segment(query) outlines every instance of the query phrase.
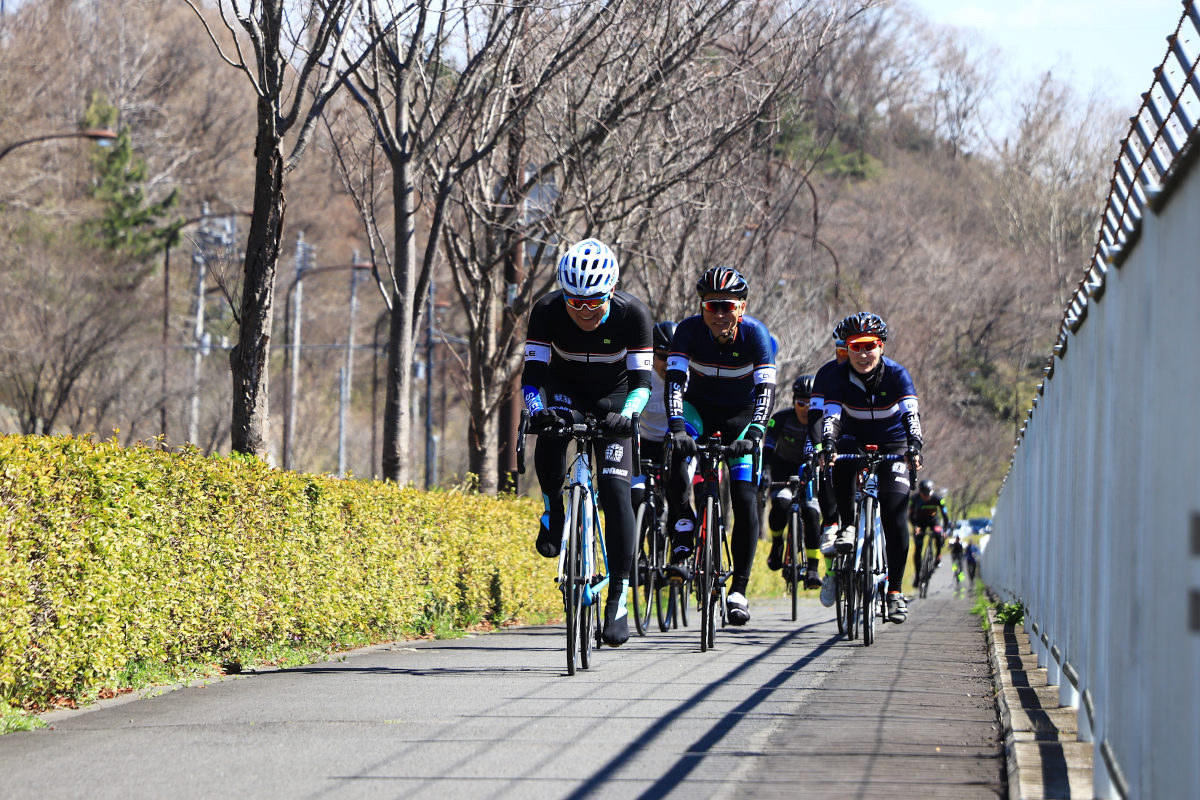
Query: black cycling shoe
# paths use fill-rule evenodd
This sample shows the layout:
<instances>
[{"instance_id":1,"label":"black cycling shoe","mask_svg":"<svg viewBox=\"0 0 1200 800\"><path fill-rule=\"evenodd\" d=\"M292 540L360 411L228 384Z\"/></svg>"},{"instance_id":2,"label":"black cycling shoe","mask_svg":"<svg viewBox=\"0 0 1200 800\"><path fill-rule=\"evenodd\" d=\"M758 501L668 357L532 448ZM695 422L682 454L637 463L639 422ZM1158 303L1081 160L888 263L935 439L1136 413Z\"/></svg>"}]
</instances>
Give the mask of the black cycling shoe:
<instances>
[{"instance_id":1,"label":"black cycling shoe","mask_svg":"<svg viewBox=\"0 0 1200 800\"><path fill-rule=\"evenodd\" d=\"M548 513L544 513L541 518L535 546L538 553L544 557L549 558L557 557L561 549L563 519L559 520L557 525L553 524Z\"/></svg>"},{"instance_id":2,"label":"black cycling shoe","mask_svg":"<svg viewBox=\"0 0 1200 800\"><path fill-rule=\"evenodd\" d=\"M611 647L617 647L627 642L630 636L628 621L628 613L621 605L610 600L606 605L605 614L605 621L602 632L601 638L604 644Z\"/></svg>"},{"instance_id":3,"label":"black cycling shoe","mask_svg":"<svg viewBox=\"0 0 1200 800\"><path fill-rule=\"evenodd\" d=\"M777 571L783 567L783 555L784 541L782 537L777 538L773 538L770 551L767 557L767 565L770 570Z\"/></svg>"}]
</instances>

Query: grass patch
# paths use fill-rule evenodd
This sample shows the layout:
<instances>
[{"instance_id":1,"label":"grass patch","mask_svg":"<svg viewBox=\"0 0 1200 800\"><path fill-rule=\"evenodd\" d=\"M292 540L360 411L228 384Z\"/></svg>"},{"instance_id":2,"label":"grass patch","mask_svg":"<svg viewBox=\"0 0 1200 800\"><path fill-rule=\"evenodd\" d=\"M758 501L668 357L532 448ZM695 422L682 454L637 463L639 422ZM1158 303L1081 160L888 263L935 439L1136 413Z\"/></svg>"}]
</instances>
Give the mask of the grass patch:
<instances>
[{"instance_id":1,"label":"grass patch","mask_svg":"<svg viewBox=\"0 0 1200 800\"><path fill-rule=\"evenodd\" d=\"M23 710L14 708L4 705L0 705L0 735L18 731L26 731L46 727L46 723L36 716Z\"/></svg>"},{"instance_id":2,"label":"grass patch","mask_svg":"<svg viewBox=\"0 0 1200 800\"><path fill-rule=\"evenodd\" d=\"M1024 621L1024 608L1022 603L1018 602L1011 603L998 600L993 601L989 599L985 586L981 580L976 580L974 587L975 600L970 613L980 616L981 626L984 630L988 630L990 626L988 614L989 608L994 608L997 621L1003 625L1021 625Z\"/></svg>"}]
</instances>

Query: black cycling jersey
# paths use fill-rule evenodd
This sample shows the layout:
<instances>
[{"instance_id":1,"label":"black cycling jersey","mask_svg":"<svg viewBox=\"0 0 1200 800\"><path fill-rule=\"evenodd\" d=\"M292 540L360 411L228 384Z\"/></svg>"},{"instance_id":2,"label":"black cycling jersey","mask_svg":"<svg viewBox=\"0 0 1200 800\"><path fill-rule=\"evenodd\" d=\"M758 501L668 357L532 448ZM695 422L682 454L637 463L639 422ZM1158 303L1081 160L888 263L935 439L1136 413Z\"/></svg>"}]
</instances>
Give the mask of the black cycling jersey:
<instances>
[{"instance_id":1,"label":"black cycling jersey","mask_svg":"<svg viewBox=\"0 0 1200 800\"><path fill-rule=\"evenodd\" d=\"M916 493L909 500L909 520L914 526L927 527L942 524L945 528L949 528L949 518L945 506L945 501L935 492L927 499Z\"/></svg>"},{"instance_id":2,"label":"black cycling jersey","mask_svg":"<svg viewBox=\"0 0 1200 800\"><path fill-rule=\"evenodd\" d=\"M542 394L549 386L570 393L577 409L590 410L606 399L619 405L606 410L622 411L621 403L634 405L628 410L641 412L649 395L652 354L651 336L652 316L644 303L623 291L614 292L606 317L594 331L583 331L568 314L561 290L539 299L531 311L528 326L522 389L527 407L531 413L548 405Z\"/></svg>"},{"instance_id":3,"label":"black cycling jersey","mask_svg":"<svg viewBox=\"0 0 1200 800\"><path fill-rule=\"evenodd\" d=\"M776 461L782 464L798 465L804 462L807 457L813 455L813 450L807 420L803 421L797 418L794 408L789 408L780 411L773 415L767 425L763 448L764 461L769 465L773 465ZM776 480L782 480L785 476L776 475Z\"/></svg>"}]
</instances>

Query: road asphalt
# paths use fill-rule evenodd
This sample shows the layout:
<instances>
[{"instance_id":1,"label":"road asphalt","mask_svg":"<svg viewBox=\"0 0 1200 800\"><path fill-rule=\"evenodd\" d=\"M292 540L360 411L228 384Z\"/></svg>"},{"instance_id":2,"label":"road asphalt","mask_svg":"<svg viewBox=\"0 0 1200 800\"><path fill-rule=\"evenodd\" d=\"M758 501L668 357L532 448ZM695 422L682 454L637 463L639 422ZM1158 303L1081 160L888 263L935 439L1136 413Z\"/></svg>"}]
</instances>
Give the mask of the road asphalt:
<instances>
[{"instance_id":1,"label":"road asphalt","mask_svg":"<svg viewBox=\"0 0 1200 800\"><path fill-rule=\"evenodd\" d=\"M785 600L756 601L747 627L718 629L715 649L701 654L695 613L690 627L635 637L623 648L596 650L592 667L568 678L561 626L530 627L449 640L400 642L353 651L332 660L299 668L252 672L147 698L127 697L45 716L50 727L0 737L0 797L7 798L360 798L530 797L845 798L995 798L1007 795L1003 729L999 720L987 639L969 598L957 594L947 565L936 573L929 598L912 600L905 625L881 624L871 648L839 637L832 611L806 596L794 623Z\"/></svg>"}]
</instances>

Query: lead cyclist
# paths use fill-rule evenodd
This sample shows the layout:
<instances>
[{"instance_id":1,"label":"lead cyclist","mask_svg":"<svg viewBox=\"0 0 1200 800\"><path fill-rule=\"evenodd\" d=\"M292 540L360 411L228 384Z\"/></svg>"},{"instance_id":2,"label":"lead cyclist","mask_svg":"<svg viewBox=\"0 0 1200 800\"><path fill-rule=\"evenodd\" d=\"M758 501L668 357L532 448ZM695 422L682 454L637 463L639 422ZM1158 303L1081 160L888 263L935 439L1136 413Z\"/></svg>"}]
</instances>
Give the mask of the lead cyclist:
<instances>
[{"instance_id":1,"label":"lead cyclist","mask_svg":"<svg viewBox=\"0 0 1200 800\"><path fill-rule=\"evenodd\" d=\"M521 392L530 415L530 433L544 432L587 411L601 420L607 435L593 442L598 500L604 515L610 584L606 601L602 638L605 644L616 647L629 640L626 597L636 542L635 522L631 502L631 478L636 472L631 450L632 416L645 408L651 385L651 314L643 302L617 288L620 267L611 248L593 238L574 244L560 259L557 272L558 290L539 299L532 308L528 324ZM544 505L535 549L546 558L558 557L565 514L560 491L567 471L567 438L538 435L534 459Z\"/></svg>"}]
</instances>

